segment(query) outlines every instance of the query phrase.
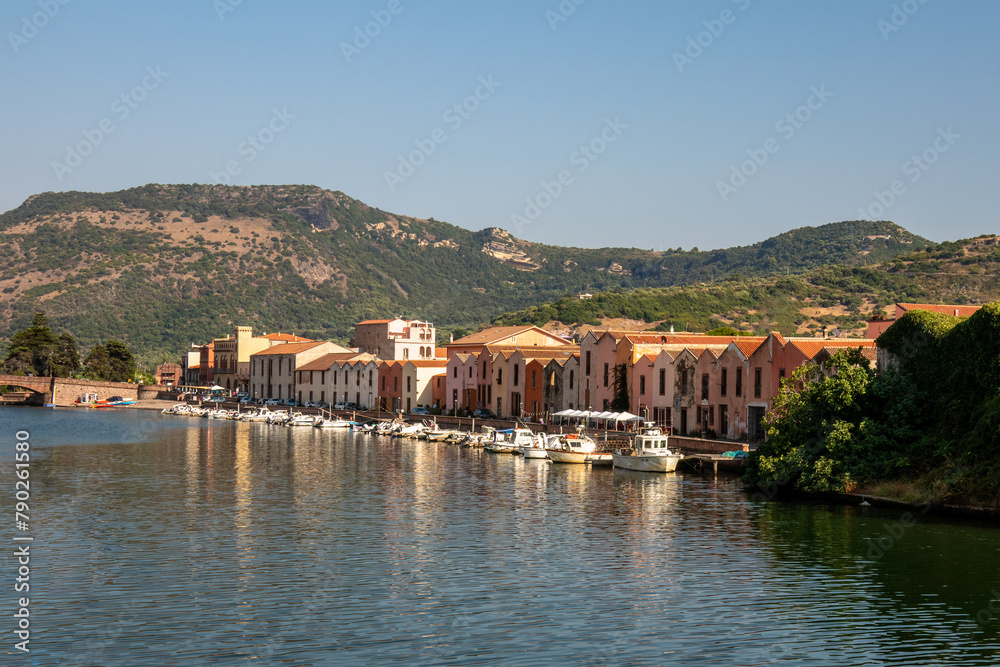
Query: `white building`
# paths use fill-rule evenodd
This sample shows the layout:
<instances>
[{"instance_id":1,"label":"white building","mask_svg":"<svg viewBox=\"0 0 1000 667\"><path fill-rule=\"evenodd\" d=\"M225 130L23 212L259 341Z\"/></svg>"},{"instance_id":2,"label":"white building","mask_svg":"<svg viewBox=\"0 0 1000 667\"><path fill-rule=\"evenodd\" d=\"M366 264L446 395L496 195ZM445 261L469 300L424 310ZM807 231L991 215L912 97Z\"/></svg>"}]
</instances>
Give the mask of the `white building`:
<instances>
[{"instance_id":1,"label":"white building","mask_svg":"<svg viewBox=\"0 0 1000 667\"><path fill-rule=\"evenodd\" d=\"M315 342L284 343L250 355L250 397L261 399L298 399L296 369L326 354L337 353L349 353L349 350L331 342L321 341Z\"/></svg>"},{"instance_id":2,"label":"white building","mask_svg":"<svg viewBox=\"0 0 1000 667\"><path fill-rule=\"evenodd\" d=\"M415 320L406 320L396 318L385 320L367 320L356 324L355 336L350 345L360 352L371 354L385 360L420 359L435 359L436 329L432 323Z\"/></svg>"}]
</instances>

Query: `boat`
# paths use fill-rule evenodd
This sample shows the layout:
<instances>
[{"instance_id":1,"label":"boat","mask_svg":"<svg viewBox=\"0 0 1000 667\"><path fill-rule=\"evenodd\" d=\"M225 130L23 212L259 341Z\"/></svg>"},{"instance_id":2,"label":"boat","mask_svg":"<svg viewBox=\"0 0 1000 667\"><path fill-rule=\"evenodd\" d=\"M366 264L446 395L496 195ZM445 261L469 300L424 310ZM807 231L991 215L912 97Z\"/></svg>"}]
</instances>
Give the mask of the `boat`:
<instances>
[{"instance_id":1,"label":"boat","mask_svg":"<svg viewBox=\"0 0 1000 667\"><path fill-rule=\"evenodd\" d=\"M290 416L286 423L291 426L306 426L311 427L315 425L317 420L317 417L313 415L308 415L296 412Z\"/></svg>"},{"instance_id":2,"label":"boat","mask_svg":"<svg viewBox=\"0 0 1000 667\"><path fill-rule=\"evenodd\" d=\"M548 458L546 450L546 438L544 434L539 433L535 437L532 443L520 446L520 453L527 459L544 459Z\"/></svg>"},{"instance_id":3,"label":"boat","mask_svg":"<svg viewBox=\"0 0 1000 667\"><path fill-rule=\"evenodd\" d=\"M597 442L582 432L577 434L564 434L550 435L546 443L545 451L549 459L557 463L585 463L601 465L609 465L613 464L611 452L599 452Z\"/></svg>"},{"instance_id":4,"label":"boat","mask_svg":"<svg viewBox=\"0 0 1000 667\"><path fill-rule=\"evenodd\" d=\"M634 437L631 448L616 449L612 456L614 467L637 471L658 472L671 472L675 471L679 461L683 458L682 454L671 452L668 446L668 436L659 427L646 426Z\"/></svg>"},{"instance_id":5,"label":"boat","mask_svg":"<svg viewBox=\"0 0 1000 667\"><path fill-rule=\"evenodd\" d=\"M313 425L318 428L326 428L349 429L353 427L353 422L338 418L332 418L326 419L318 417Z\"/></svg>"},{"instance_id":6,"label":"boat","mask_svg":"<svg viewBox=\"0 0 1000 667\"><path fill-rule=\"evenodd\" d=\"M532 445L535 441L535 435L530 429L522 428L508 429L497 430L492 433L492 438L483 444L483 449L496 453L520 453L520 447L527 445Z\"/></svg>"},{"instance_id":7,"label":"boat","mask_svg":"<svg viewBox=\"0 0 1000 667\"><path fill-rule=\"evenodd\" d=\"M121 407L122 406L132 405L138 402L134 399L129 399L118 396L112 396L106 399L94 401L92 406L96 408Z\"/></svg>"}]
</instances>

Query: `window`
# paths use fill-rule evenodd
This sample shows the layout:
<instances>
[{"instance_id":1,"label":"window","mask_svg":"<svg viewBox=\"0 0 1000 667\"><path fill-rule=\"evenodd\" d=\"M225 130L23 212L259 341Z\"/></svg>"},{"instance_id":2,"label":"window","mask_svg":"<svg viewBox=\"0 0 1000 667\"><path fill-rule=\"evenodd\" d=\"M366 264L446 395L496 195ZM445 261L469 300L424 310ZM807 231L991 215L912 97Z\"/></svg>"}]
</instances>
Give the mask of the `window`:
<instances>
[{"instance_id":1,"label":"window","mask_svg":"<svg viewBox=\"0 0 1000 667\"><path fill-rule=\"evenodd\" d=\"M513 386L519 386L519 365L515 364L513 368Z\"/></svg>"},{"instance_id":2,"label":"window","mask_svg":"<svg viewBox=\"0 0 1000 667\"><path fill-rule=\"evenodd\" d=\"M569 379L569 388L571 391L574 387L574 370L570 370Z\"/></svg>"},{"instance_id":3,"label":"window","mask_svg":"<svg viewBox=\"0 0 1000 667\"><path fill-rule=\"evenodd\" d=\"M785 370L784 368L780 368L779 371L779 381L785 378L786 377Z\"/></svg>"},{"instance_id":4,"label":"window","mask_svg":"<svg viewBox=\"0 0 1000 667\"><path fill-rule=\"evenodd\" d=\"M607 412L609 409L609 399L604 399L603 402L603 411Z\"/></svg>"},{"instance_id":5,"label":"window","mask_svg":"<svg viewBox=\"0 0 1000 667\"><path fill-rule=\"evenodd\" d=\"M757 398L761 397L761 378L762 372L761 368L755 368L754 373L754 397Z\"/></svg>"},{"instance_id":6,"label":"window","mask_svg":"<svg viewBox=\"0 0 1000 667\"><path fill-rule=\"evenodd\" d=\"M282 375L282 369L283 359L279 357L278 371L278 375Z\"/></svg>"},{"instance_id":7,"label":"window","mask_svg":"<svg viewBox=\"0 0 1000 667\"><path fill-rule=\"evenodd\" d=\"M709 390L709 376L707 373L703 373L701 379L701 400L708 400Z\"/></svg>"},{"instance_id":8,"label":"window","mask_svg":"<svg viewBox=\"0 0 1000 667\"><path fill-rule=\"evenodd\" d=\"M684 368L686 369L682 369L681 378L681 393L683 394L687 393L688 379L688 369Z\"/></svg>"},{"instance_id":9,"label":"window","mask_svg":"<svg viewBox=\"0 0 1000 667\"><path fill-rule=\"evenodd\" d=\"M384 375L383 375L381 379L381 391L385 393L386 385L386 379Z\"/></svg>"},{"instance_id":10,"label":"window","mask_svg":"<svg viewBox=\"0 0 1000 667\"><path fill-rule=\"evenodd\" d=\"M453 378L456 378L457 380L457 366L455 367L453 367Z\"/></svg>"},{"instance_id":11,"label":"window","mask_svg":"<svg viewBox=\"0 0 1000 667\"><path fill-rule=\"evenodd\" d=\"M738 398L742 396L742 367L736 369L735 388L735 394Z\"/></svg>"},{"instance_id":12,"label":"window","mask_svg":"<svg viewBox=\"0 0 1000 667\"><path fill-rule=\"evenodd\" d=\"M659 369L659 395L664 397L665 393L666 384L665 379L665 369Z\"/></svg>"},{"instance_id":13,"label":"window","mask_svg":"<svg viewBox=\"0 0 1000 667\"><path fill-rule=\"evenodd\" d=\"M591 375L591 352L587 350L585 357L585 375Z\"/></svg>"},{"instance_id":14,"label":"window","mask_svg":"<svg viewBox=\"0 0 1000 667\"><path fill-rule=\"evenodd\" d=\"M361 375L360 370L356 370L356 386L360 386L360 377Z\"/></svg>"},{"instance_id":15,"label":"window","mask_svg":"<svg viewBox=\"0 0 1000 667\"><path fill-rule=\"evenodd\" d=\"M710 426L714 426L714 406L709 406L708 411L708 422Z\"/></svg>"},{"instance_id":16,"label":"window","mask_svg":"<svg viewBox=\"0 0 1000 667\"><path fill-rule=\"evenodd\" d=\"M639 391L640 395L645 395L645 390L646 384L645 379L645 375L640 375L639 380L640 380L639 385Z\"/></svg>"},{"instance_id":17,"label":"window","mask_svg":"<svg viewBox=\"0 0 1000 667\"><path fill-rule=\"evenodd\" d=\"M406 382L407 387L406 391L409 392L413 391L412 390L411 381L411 376L407 376L406 381L407 379L407 384Z\"/></svg>"},{"instance_id":18,"label":"window","mask_svg":"<svg viewBox=\"0 0 1000 667\"><path fill-rule=\"evenodd\" d=\"M404 348L403 351L403 357L404 359L408 359L409 355L409 351L408 348Z\"/></svg>"},{"instance_id":19,"label":"window","mask_svg":"<svg viewBox=\"0 0 1000 667\"><path fill-rule=\"evenodd\" d=\"M603 370L603 383L604 387L609 387L609 364L605 362Z\"/></svg>"},{"instance_id":20,"label":"window","mask_svg":"<svg viewBox=\"0 0 1000 667\"><path fill-rule=\"evenodd\" d=\"M337 371L333 371L333 382L332 382L335 386L338 382L338 373Z\"/></svg>"},{"instance_id":21,"label":"window","mask_svg":"<svg viewBox=\"0 0 1000 667\"><path fill-rule=\"evenodd\" d=\"M393 388L394 386L393 390L394 392L398 391L398 377L394 377Z\"/></svg>"},{"instance_id":22,"label":"window","mask_svg":"<svg viewBox=\"0 0 1000 667\"><path fill-rule=\"evenodd\" d=\"M469 370L468 376L471 378L473 377L473 368L471 365L468 370Z\"/></svg>"},{"instance_id":23,"label":"window","mask_svg":"<svg viewBox=\"0 0 1000 667\"><path fill-rule=\"evenodd\" d=\"M497 385L502 384L502 379L503 369L498 367L497 372Z\"/></svg>"},{"instance_id":24,"label":"window","mask_svg":"<svg viewBox=\"0 0 1000 667\"><path fill-rule=\"evenodd\" d=\"M723 368L721 371L721 378L720 395L724 397L727 395L727 369Z\"/></svg>"},{"instance_id":25,"label":"window","mask_svg":"<svg viewBox=\"0 0 1000 667\"><path fill-rule=\"evenodd\" d=\"M482 378L486 380L487 374L487 368L485 363L484 362L482 369Z\"/></svg>"},{"instance_id":26,"label":"window","mask_svg":"<svg viewBox=\"0 0 1000 667\"><path fill-rule=\"evenodd\" d=\"M537 370L533 369L531 375L531 386L533 389L536 388L536 371ZM537 410L534 411L537 413Z\"/></svg>"}]
</instances>

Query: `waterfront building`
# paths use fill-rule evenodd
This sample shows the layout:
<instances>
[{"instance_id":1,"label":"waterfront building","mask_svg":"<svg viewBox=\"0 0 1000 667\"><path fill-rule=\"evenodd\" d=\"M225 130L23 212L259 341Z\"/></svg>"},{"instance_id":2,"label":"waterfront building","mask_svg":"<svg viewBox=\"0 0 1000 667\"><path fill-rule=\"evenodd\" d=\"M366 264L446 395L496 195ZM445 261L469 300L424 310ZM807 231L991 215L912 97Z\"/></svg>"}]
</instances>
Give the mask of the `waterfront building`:
<instances>
[{"instance_id":1,"label":"waterfront building","mask_svg":"<svg viewBox=\"0 0 1000 667\"><path fill-rule=\"evenodd\" d=\"M250 355L250 394L253 398L266 399L293 400L297 399L295 368L306 364L326 354L335 353L350 353L348 349L327 341L313 341L311 342L288 342L279 344Z\"/></svg>"},{"instance_id":2,"label":"waterfront building","mask_svg":"<svg viewBox=\"0 0 1000 667\"><path fill-rule=\"evenodd\" d=\"M446 362L446 411L453 412L474 411L477 407L477 396L478 386L476 372L478 365L478 355L470 353L452 354Z\"/></svg>"},{"instance_id":3,"label":"waterfront building","mask_svg":"<svg viewBox=\"0 0 1000 667\"><path fill-rule=\"evenodd\" d=\"M446 370L448 362L444 359L408 359L401 364L401 409L407 412L411 411L414 407L432 407L434 403L434 389L432 385L433 378L442 375L442 371Z\"/></svg>"},{"instance_id":4,"label":"waterfront building","mask_svg":"<svg viewBox=\"0 0 1000 667\"><path fill-rule=\"evenodd\" d=\"M554 413L569 409L579 409L577 405L577 386L579 379L580 357L579 351L574 351L569 357L554 357L547 362L543 369L543 410L547 417Z\"/></svg>"},{"instance_id":5,"label":"waterfront building","mask_svg":"<svg viewBox=\"0 0 1000 667\"><path fill-rule=\"evenodd\" d=\"M387 361L411 359L436 359L436 330L434 324L419 320L405 320L397 317L392 319L362 321L355 325L355 335L349 344L360 352L368 353Z\"/></svg>"},{"instance_id":6,"label":"waterfront building","mask_svg":"<svg viewBox=\"0 0 1000 667\"><path fill-rule=\"evenodd\" d=\"M435 409L443 409L446 401L446 383L447 373L441 373L436 375L432 376L431 380L432 386L432 404Z\"/></svg>"},{"instance_id":7,"label":"waterfront building","mask_svg":"<svg viewBox=\"0 0 1000 667\"><path fill-rule=\"evenodd\" d=\"M321 402L328 403L331 407L337 403L351 403L361 410L375 409L377 403L380 360L369 354L349 351L326 354L296 368L297 379L297 399L300 404Z\"/></svg>"},{"instance_id":8,"label":"waterfront building","mask_svg":"<svg viewBox=\"0 0 1000 667\"><path fill-rule=\"evenodd\" d=\"M184 380L184 371L181 365L170 363L166 363L157 366L155 374L155 384L160 385L170 386L183 384Z\"/></svg>"},{"instance_id":9,"label":"waterfront building","mask_svg":"<svg viewBox=\"0 0 1000 667\"><path fill-rule=\"evenodd\" d=\"M217 338L212 341L214 345L214 383L230 391L247 392L250 381L250 356L275 345L291 342L314 342L309 339L294 334L276 333L253 336L252 327L246 326L235 326L234 333L221 338Z\"/></svg>"},{"instance_id":10,"label":"waterfront building","mask_svg":"<svg viewBox=\"0 0 1000 667\"><path fill-rule=\"evenodd\" d=\"M378 387L379 410L393 412L398 412L402 410L402 360L394 360L392 361L383 361L379 364L378 375L379 380Z\"/></svg>"}]
</instances>

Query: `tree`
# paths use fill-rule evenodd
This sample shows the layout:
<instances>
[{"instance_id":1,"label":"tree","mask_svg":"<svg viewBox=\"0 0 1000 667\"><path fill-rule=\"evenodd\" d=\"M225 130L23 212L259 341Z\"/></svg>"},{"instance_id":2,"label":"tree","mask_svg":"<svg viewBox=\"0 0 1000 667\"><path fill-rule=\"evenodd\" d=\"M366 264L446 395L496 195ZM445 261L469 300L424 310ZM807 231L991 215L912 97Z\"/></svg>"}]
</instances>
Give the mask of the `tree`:
<instances>
[{"instance_id":1,"label":"tree","mask_svg":"<svg viewBox=\"0 0 1000 667\"><path fill-rule=\"evenodd\" d=\"M109 340L105 346L108 354L109 376L109 381L120 382L126 382L133 381L136 371L136 362L134 356L123 342L115 340Z\"/></svg>"},{"instance_id":2,"label":"tree","mask_svg":"<svg viewBox=\"0 0 1000 667\"><path fill-rule=\"evenodd\" d=\"M627 411L629 407L629 398L628 375L625 363L614 366L614 396L610 406L612 410L619 412Z\"/></svg>"},{"instance_id":3,"label":"tree","mask_svg":"<svg viewBox=\"0 0 1000 667\"><path fill-rule=\"evenodd\" d=\"M65 332L59 336L56 348L52 358L52 365L53 375L57 377L69 377L79 369L80 365L80 357L74 337L69 332Z\"/></svg>"},{"instance_id":4,"label":"tree","mask_svg":"<svg viewBox=\"0 0 1000 667\"><path fill-rule=\"evenodd\" d=\"M110 370L108 352L104 345L99 344L90 351L84 361L84 372L89 379L100 380L109 380Z\"/></svg>"},{"instance_id":5,"label":"tree","mask_svg":"<svg viewBox=\"0 0 1000 667\"><path fill-rule=\"evenodd\" d=\"M30 325L25 329L14 334L11 338L9 352L3 364L4 368L8 373L21 374L49 375L52 359L58 347L56 337L48 325L47 319L43 312L36 312Z\"/></svg>"},{"instance_id":6,"label":"tree","mask_svg":"<svg viewBox=\"0 0 1000 667\"><path fill-rule=\"evenodd\" d=\"M767 441L751 455L748 468L743 479L748 484L811 491L849 491L856 482L850 473L861 459L865 458L864 446L859 438L866 411L866 395L875 373L858 349L835 353L825 365L832 375L826 376L818 365L808 364L797 368L782 386L774 400L772 412L767 417Z\"/></svg>"}]
</instances>

